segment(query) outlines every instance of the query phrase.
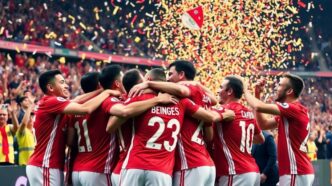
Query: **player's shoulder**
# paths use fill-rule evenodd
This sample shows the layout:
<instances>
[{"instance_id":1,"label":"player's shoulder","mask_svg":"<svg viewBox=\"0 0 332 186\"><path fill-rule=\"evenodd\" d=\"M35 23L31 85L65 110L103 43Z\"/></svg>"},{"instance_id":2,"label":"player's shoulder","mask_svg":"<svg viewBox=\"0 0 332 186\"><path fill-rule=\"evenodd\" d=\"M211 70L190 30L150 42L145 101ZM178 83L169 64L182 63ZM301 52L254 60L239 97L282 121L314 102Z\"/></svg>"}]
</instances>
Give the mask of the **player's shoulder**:
<instances>
[{"instance_id":1,"label":"player's shoulder","mask_svg":"<svg viewBox=\"0 0 332 186\"><path fill-rule=\"evenodd\" d=\"M283 109L289 109L302 111L306 111L308 109L305 106L300 103L301 102L295 101L297 102L276 102L276 106L277 105Z\"/></svg>"}]
</instances>

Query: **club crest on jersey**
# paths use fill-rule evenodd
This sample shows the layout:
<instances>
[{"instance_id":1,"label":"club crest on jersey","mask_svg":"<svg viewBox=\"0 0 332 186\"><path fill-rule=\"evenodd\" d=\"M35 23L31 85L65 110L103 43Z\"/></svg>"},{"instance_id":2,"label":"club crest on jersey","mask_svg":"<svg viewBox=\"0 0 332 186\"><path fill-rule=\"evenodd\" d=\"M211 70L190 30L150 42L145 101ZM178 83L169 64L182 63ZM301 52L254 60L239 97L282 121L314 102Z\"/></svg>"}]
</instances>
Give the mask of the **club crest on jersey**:
<instances>
[{"instance_id":1,"label":"club crest on jersey","mask_svg":"<svg viewBox=\"0 0 332 186\"><path fill-rule=\"evenodd\" d=\"M278 104L282 107L286 109L287 108L289 108L289 104L287 103L276 103Z\"/></svg>"},{"instance_id":2,"label":"club crest on jersey","mask_svg":"<svg viewBox=\"0 0 332 186\"><path fill-rule=\"evenodd\" d=\"M119 102L121 100L117 99L119 98L113 97L111 99L112 102Z\"/></svg>"},{"instance_id":3,"label":"club crest on jersey","mask_svg":"<svg viewBox=\"0 0 332 186\"><path fill-rule=\"evenodd\" d=\"M67 101L65 98L61 97L57 97L57 100L63 102Z\"/></svg>"}]
</instances>

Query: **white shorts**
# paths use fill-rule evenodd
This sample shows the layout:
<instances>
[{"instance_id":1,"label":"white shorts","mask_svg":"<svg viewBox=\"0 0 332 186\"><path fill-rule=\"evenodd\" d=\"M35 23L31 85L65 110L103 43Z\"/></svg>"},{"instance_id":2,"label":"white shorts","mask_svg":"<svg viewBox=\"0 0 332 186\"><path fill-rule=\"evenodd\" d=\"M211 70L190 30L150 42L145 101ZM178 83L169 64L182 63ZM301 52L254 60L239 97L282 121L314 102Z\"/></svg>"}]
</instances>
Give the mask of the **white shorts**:
<instances>
[{"instance_id":1,"label":"white shorts","mask_svg":"<svg viewBox=\"0 0 332 186\"><path fill-rule=\"evenodd\" d=\"M120 174L116 174L112 173L111 178L111 180L112 186L119 186L120 184Z\"/></svg>"},{"instance_id":2,"label":"white shorts","mask_svg":"<svg viewBox=\"0 0 332 186\"><path fill-rule=\"evenodd\" d=\"M72 180L73 186L97 186L95 185L102 186L111 186L111 175L107 174L98 173L94 172L84 171L73 171L72 176Z\"/></svg>"},{"instance_id":3,"label":"white shorts","mask_svg":"<svg viewBox=\"0 0 332 186\"><path fill-rule=\"evenodd\" d=\"M29 182L30 185L35 186L41 186L45 185L50 186L63 186L64 184L64 178L63 171L62 171L59 169L44 168L30 165L27 165L26 168L26 172Z\"/></svg>"},{"instance_id":4,"label":"white shorts","mask_svg":"<svg viewBox=\"0 0 332 186\"><path fill-rule=\"evenodd\" d=\"M312 186L314 181L314 174L309 174L305 175L284 175L279 178L279 185L282 186Z\"/></svg>"},{"instance_id":5,"label":"white shorts","mask_svg":"<svg viewBox=\"0 0 332 186\"><path fill-rule=\"evenodd\" d=\"M218 181L216 185L219 186L259 186L260 184L260 174L255 172L248 172L250 173L238 174L234 175L224 176L219 177Z\"/></svg>"},{"instance_id":6,"label":"white shorts","mask_svg":"<svg viewBox=\"0 0 332 186\"><path fill-rule=\"evenodd\" d=\"M120 183L121 186L172 186L172 177L168 174L156 171L145 170L137 169L122 169Z\"/></svg>"},{"instance_id":7,"label":"white shorts","mask_svg":"<svg viewBox=\"0 0 332 186\"><path fill-rule=\"evenodd\" d=\"M215 166L200 166L202 167L198 167L186 170L178 171L177 170L174 174L173 182L173 186L190 186L195 185L214 186L215 184L216 171Z\"/></svg>"}]
</instances>

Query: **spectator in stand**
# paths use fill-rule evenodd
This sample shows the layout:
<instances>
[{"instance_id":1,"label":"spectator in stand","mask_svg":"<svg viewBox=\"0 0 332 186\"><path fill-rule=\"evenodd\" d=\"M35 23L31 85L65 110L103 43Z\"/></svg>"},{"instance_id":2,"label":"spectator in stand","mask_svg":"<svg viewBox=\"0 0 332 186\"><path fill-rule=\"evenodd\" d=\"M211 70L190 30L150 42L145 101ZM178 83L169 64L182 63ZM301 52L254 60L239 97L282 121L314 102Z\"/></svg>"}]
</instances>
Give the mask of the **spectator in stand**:
<instances>
[{"instance_id":1,"label":"spectator in stand","mask_svg":"<svg viewBox=\"0 0 332 186\"><path fill-rule=\"evenodd\" d=\"M27 165L27 163L30 157L33 152L35 145L36 144L33 129L33 119L34 115L33 111L34 105L34 99L32 98L25 97L24 99L26 103L24 103L26 107L24 113L21 123L16 134L17 142L18 142L19 158L18 164L21 165Z\"/></svg>"},{"instance_id":2,"label":"spectator in stand","mask_svg":"<svg viewBox=\"0 0 332 186\"><path fill-rule=\"evenodd\" d=\"M307 147L308 151L307 154L311 161L313 161L317 160L317 149L318 151L316 144L315 145L315 140L317 136L317 132L316 131L312 131L312 133L311 133L307 143Z\"/></svg>"},{"instance_id":3,"label":"spectator in stand","mask_svg":"<svg viewBox=\"0 0 332 186\"><path fill-rule=\"evenodd\" d=\"M317 152L317 158L320 159L327 159L327 144L331 142L326 139L325 131L323 127L319 127L319 126L317 127L318 131L317 137L315 141L318 151Z\"/></svg>"},{"instance_id":4,"label":"spectator in stand","mask_svg":"<svg viewBox=\"0 0 332 186\"><path fill-rule=\"evenodd\" d=\"M13 100L11 105L4 104L0 105L0 148L0 165L10 165L14 164L14 146L13 148L14 138L15 134L18 128L18 122L16 116L15 104ZM7 122L8 118L9 113L11 117L13 122L13 125L9 125Z\"/></svg>"},{"instance_id":5,"label":"spectator in stand","mask_svg":"<svg viewBox=\"0 0 332 186\"><path fill-rule=\"evenodd\" d=\"M327 148L327 158L330 159L332 158L332 125L330 125L329 124L328 129L326 133L326 139L331 143L328 143Z\"/></svg>"}]
</instances>

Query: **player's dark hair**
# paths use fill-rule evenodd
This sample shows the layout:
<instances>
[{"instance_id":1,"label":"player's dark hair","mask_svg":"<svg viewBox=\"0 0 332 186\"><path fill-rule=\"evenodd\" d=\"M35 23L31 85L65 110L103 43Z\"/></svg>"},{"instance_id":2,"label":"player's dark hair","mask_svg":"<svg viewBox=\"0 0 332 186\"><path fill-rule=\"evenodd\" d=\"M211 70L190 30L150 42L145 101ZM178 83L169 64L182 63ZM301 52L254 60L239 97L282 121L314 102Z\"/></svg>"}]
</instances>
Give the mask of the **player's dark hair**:
<instances>
[{"instance_id":1,"label":"player's dark hair","mask_svg":"<svg viewBox=\"0 0 332 186\"><path fill-rule=\"evenodd\" d=\"M194 63L188 62L190 61L180 60L176 60L176 61L172 63L169 65L169 69L173 66L174 66L176 71L179 73L182 71L183 71L187 80L194 80L196 74L196 70L193 64Z\"/></svg>"},{"instance_id":2,"label":"player's dark hair","mask_svg":"<svg viewBox=\"0 0 332 186\"><path fill-rule=\"evenodd\" d=\"M59 74L62 75L62 73L58 70L50 70L48 71L47 71L43 73L39 76L39 85L44 94L47 94L47 86L49 83L53 83L54 79L55 81L55 76Z\"/></svg>"},{"instance_id":3,"label":"player's dark hair","mask_svg":"<svg viewBox=\"0 0 332 186\"><path fill-rule=\"evenodd\" d=\"M233 76L228 76L224 78L229 81L227 85L227 89L230 88L233 90L235 98L240 99L242 97L243 93L243 84L241 80Z\"/></svg>"},{"instance_id":4,"label":"player's dark hair","mask_svg":"<svg viewBox=\"0 0 332 186\"><path fill-rule=\"evenodd\" d=\"M154 68L152 69L148 72L150 76L151 79L149 80L154 81L166 81L166 74L164 69L162 68Z\"/></svg>"},{"instance_id":5,"label":"player's dark hair","mask_svg":"<svg viewBox=\"0 0 332 186\"><path fill-rule=\"evenodd\" d=\"M138 84L141 79L140 73L139 70L135 69L131 69L126 72L125 73L122 80L123 85L127 93L131 90L131 88L137 84Z\"/></svg>"},{"instance_id":6,"label":"player's dark hair","mask_svg":"<svg viewBox=\"0 0 332 186\"><path fill-rule=\"evenodd\" d=\"M80 83L81 87L84 92L84 93L88 93L94 91L98 89L99 81L99 73L97 72L89 72L85 74L84 74L81 79Z\"/></svg>"},{"instance_id":7,"label":"player's dark hair","mask_svg":"<svg viewBox=\"0 0 332 186\"><path fill-rule=\"evenodd\" d=\"M99 81L101 85L104 89L110 89L116 79L120 76L121 72L121 67L118 65L110 65L103 68L103 69L99 76Z\"/></svg>"},{"instance_id":8,"label":"player's dark hair","mask_svg":"<svg viewBox=\"0 0 332 186\"><path fill-rule=\"evenodd\" d=\"M290 85L293 90L294 94L294 95L297 99L301 94L304 88L304 82L302 78L296 75L288 73L287 73L283 75L284 78L288 78L290 82Z\"/></svg>"}]
</instances>

